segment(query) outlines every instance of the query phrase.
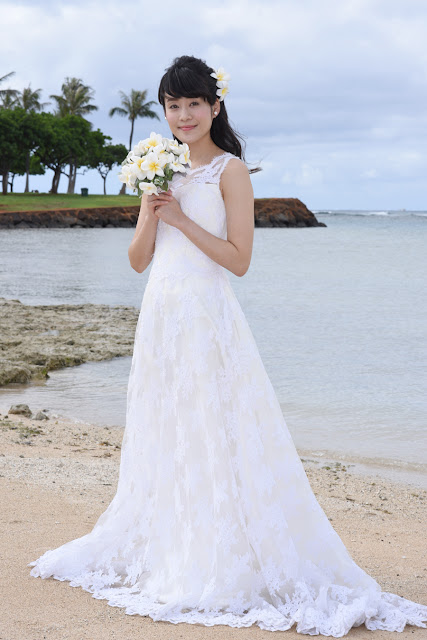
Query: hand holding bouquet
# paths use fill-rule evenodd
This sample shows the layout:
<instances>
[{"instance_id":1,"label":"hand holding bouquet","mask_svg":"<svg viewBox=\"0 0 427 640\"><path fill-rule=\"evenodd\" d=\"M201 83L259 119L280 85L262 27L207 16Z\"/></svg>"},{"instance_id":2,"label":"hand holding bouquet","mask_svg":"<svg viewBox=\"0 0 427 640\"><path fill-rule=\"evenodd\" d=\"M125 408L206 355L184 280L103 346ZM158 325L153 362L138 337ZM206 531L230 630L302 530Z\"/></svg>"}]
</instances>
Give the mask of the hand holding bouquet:
<instances>
[{"instance_id":1,"label":"hand holding bouquet","mask_svg":"<svg viewBox=\"0 0 427 640\"><path fill-rule=\"evenodd\" d=\"M122 165L121 171L118 175L120 181L125 183L134 190L140 189L141 193L159 195L159 191L167 191L169 181L171 181L175 172L185 172L187 167L191 167L190 154L188 144L165 138L152 131L150 137L140 141L128 154Z\"/></svg>"}]
</instances>

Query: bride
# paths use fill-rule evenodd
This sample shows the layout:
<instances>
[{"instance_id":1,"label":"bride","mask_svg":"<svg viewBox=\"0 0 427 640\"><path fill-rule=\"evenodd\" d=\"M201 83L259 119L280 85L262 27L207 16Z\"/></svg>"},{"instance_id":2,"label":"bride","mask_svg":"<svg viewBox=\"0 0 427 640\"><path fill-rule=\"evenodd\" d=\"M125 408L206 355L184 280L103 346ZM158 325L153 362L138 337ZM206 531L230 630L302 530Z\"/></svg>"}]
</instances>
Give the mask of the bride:
<instances>
[{"instance_id":1,"label":"bride","mask_svg":"<svg viewBox=\"0 0 427 640\"><path fill-rule=\"evenodd\" d=\"M232 288L227 271L243 277L250 265L254 228L254 202L250 174L245 164L239 138L228 122L224 99L228 89L228 77L221 67L217 72L194 56L185 56L175 59L160 81L159 100L172 133L179 143L189 144L192 165L185 175L175 173L169 192L142 196L141 209L129 252L130 265L140 274L152 263L138 318L127 395L127 408L117 493L89 533L46 552L31 564L31 576L66 580L132 615L150 616L154 620L243 627L254 625L269 631L295 629L302 634L341 637L360 624L371 630L402 631L406 624L426 628L427 606L381 590L380 585L355 563L314 496L245 317Z\"/></svg>"}]
</instances>

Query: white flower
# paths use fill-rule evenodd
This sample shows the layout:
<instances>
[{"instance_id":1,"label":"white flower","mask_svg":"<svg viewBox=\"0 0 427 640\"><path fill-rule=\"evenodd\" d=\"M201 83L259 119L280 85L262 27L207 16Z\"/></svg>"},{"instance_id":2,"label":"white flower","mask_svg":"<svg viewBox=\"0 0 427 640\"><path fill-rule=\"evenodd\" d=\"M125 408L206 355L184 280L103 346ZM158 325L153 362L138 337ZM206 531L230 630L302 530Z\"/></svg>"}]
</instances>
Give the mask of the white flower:
<instances>
[{"instance_id":1,"label":"white flower","mask_svg":"<svg viewBox=\"0 0 427 640\"><path fill-rule=\"evenodd\" d=\"M180 147L183 145L180 145L178 141L175 139L170 141L169 140L168 147L169 151L176 155L180 155L181 152Z\"/></svg>"},{"instance_id":2,"label":"white flower","mask_svg":"<svg viewBox=\"0 0 427 640\"><path fill-rule=\"evenodd\" d=\"M172 161L172 162L169 163L170 168L175 172L183 172L186 170L185 169L184 165L179 162L179 158L177 158Z\"/></svg>"},{"instance_id":3,"label":"white flower","mask_svg":"<svg viewBox=\"0 0 427 640\"><path fill-rule=\"evenodd\" d=\"M185 164L190 164L190 153L189 148L187 148L182 151L178 159L180 163ZM187 147L189 146L187 145L186 145Z\"/></svg>"},{"instance_id":4,"label":"white flower","mask_svg":"<svg viewBox=\"0 0 427 640\"><path fill-rule=\"evenodd\" d=\"M131 158L131 164L129 165L132 171L138 179L143 180L147 177L147 171L142 168L141 166L145 159L145 156L139 157L141 156L134 156L134 154Z\"/></svg>"},{"instance_id":5,"label":"white flower","mask_svg":"<svg viewBox=\"0 0 427 640\"><path fill-rule=\"evenodd\" d=\"M139 186L139 188L142 192L143 193L147 195L154 195L152 194L158 195L158 190L157 186L150 182L140 182L138 186Z\"/></svg>"},{"instance_id":6,"label":"white flower","mask_svg":"<svg viewBox=\"0 0 427 640\"><path fill-rule=\"evenodd\" d=\"M226 73L223 67L219 67L216 71L216 72L210 74L211 76L215 78L219 81L222 82L228 82L231 78L230 74Z\"/></svg>"},{"instance_id":7,"label":"white flower","mask_svg":"<svg viewBox=\"0 0 427 640\"><path fill-rule=\"evenodd\" d=\"M144 141L139 141L133 148L131 154L134 155L141 156L146 154L147 149L145 145Z\"/></svg>"},{"instance_id":8,"label":"white flower","mask_svg":"<svg viewBox=\"0 0 427 640\"><path fill-rule=\"evenodd\" d=\"M189 151L189 147L187 143L181 143L178 147L179 155L187 151Z\"/></svg>"},{"instance_id":9,"label":"white flower","mask_svg":"<svg viewBox=\"0 0 427 640\"><path fill-rule=\"evenodd\" d=\"M227 86L222 86L224 87L221 87L217 90L216 95L219 96L220 101L223 101L225 97L229 90ZM218 82L217 85L219 84ZM223 82L222 84L224 84Z\"/></svg>"},{"instance_id":10,"label":"white flower","mask_svg":"<svg viewBox=\"0 0 427 640\"><path fill-rule=\"evenodd\" d=\"M218 80L216 84L218 89L216 93L219 97L220 101L224 100L225 96L229 91L228 87L228 83L230 79L230 74L225 71L223 67L219 67L216 71L210 74L210 75Z\"/></svg>"},{"instance_id":11,"label":"white flower","mask_svg":"<svg viewBox=\"0 0 427 640\"><path fill-rule=\"evenodd\" d=\"M163 168L167 162L167 159L163 157L159 157L159 155L153 152L149 152L145 157L141 165L141 169L147 172L147 178L152 181L156 175L164 177L164 173Z\"/></svg>"},{"instance_id":12,"label":"white flower","mask_svg":"<svg viewBox=\"0 0 427 640\"><path fill-rule=\"evenodd\" d=\"M174 154L169 152L165 149L162 149L161 151L157 153L157 155L159 162L162 167L162 168L169 162L173 161L174 159Z\"/></svg>"},{"instance_id":13,"label":"white flower","mask_svg":"<svg viewBox=\"0 0 427 640\"><path fill-rule=\"evenodd\" d=\"M132 188L135 188L136 176L133 170L131 165L124 165L122 168L121 172L119 174L119 180L124 183L128 186Z\"/></svg>"},{"instance_id":14,"label":"white flower","mask_svg":"<svg viewBox=\"0 0 427 640\"><path fill-rule=\"evenodd\" d=\"M162 149L163 147L163 137L159 134L154 133L156 132L151 132L150 137L144 140L143 142L145 146L146 150L154 150L152 149L160 145Z\"/></svg>"}]
</instances>

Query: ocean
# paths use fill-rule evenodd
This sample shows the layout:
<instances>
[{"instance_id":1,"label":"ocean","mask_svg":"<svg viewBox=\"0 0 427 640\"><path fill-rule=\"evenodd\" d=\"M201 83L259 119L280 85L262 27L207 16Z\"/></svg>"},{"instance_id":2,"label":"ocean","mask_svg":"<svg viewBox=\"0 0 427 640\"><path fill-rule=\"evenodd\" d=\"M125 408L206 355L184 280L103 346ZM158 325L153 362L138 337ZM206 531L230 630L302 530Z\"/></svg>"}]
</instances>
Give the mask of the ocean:
<instances>
[{"instance_id":1,"label":"ocean","mask_svg":"<svg viewBox=\"0 0 427 640\"><path fill-rule=\"evenodd\" d=\"M256 228L251 267L242 279L229 273L230 280L256 340L262 360L278 396L286 422L300 454L317 460L342 459L360 466L376 466L427 481L427 301L425 280L427 271L427 211L355 211L315 211L317 218L328 227L300 228ZM0 231L0 296L18 299L24 304L97 303L140 307L149 271L138 275L128 264L127 250L135 229L70 229L21 229ZM48 381L0 388L0 412L5 413L12 403L25 402L35 411L45 407L60 415L83 421L114 426L125 425L127 382L132 358L123 357L99 363L91 363L51 372Z\"/></svg>"}]
</instances>

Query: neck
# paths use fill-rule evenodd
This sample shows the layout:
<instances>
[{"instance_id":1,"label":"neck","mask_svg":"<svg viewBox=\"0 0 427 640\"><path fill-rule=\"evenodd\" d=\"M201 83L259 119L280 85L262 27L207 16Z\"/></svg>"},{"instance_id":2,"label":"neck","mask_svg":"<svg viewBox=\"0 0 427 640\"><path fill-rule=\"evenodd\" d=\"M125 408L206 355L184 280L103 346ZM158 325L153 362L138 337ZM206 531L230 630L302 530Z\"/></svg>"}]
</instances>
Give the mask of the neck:
<instances>
[{"instance_id":1,"label":"neck","mask_svg":"<svg viewBox=\"0 0 427 640\"><path fill-rule=\"evenodd\" d=\"M215 144L209 136L209 140L200 140L189 145L190 153L190 159L193 165L198 166L210 162L212 158L219 154L222 150Z\"/></svg>"}]
</instances>

